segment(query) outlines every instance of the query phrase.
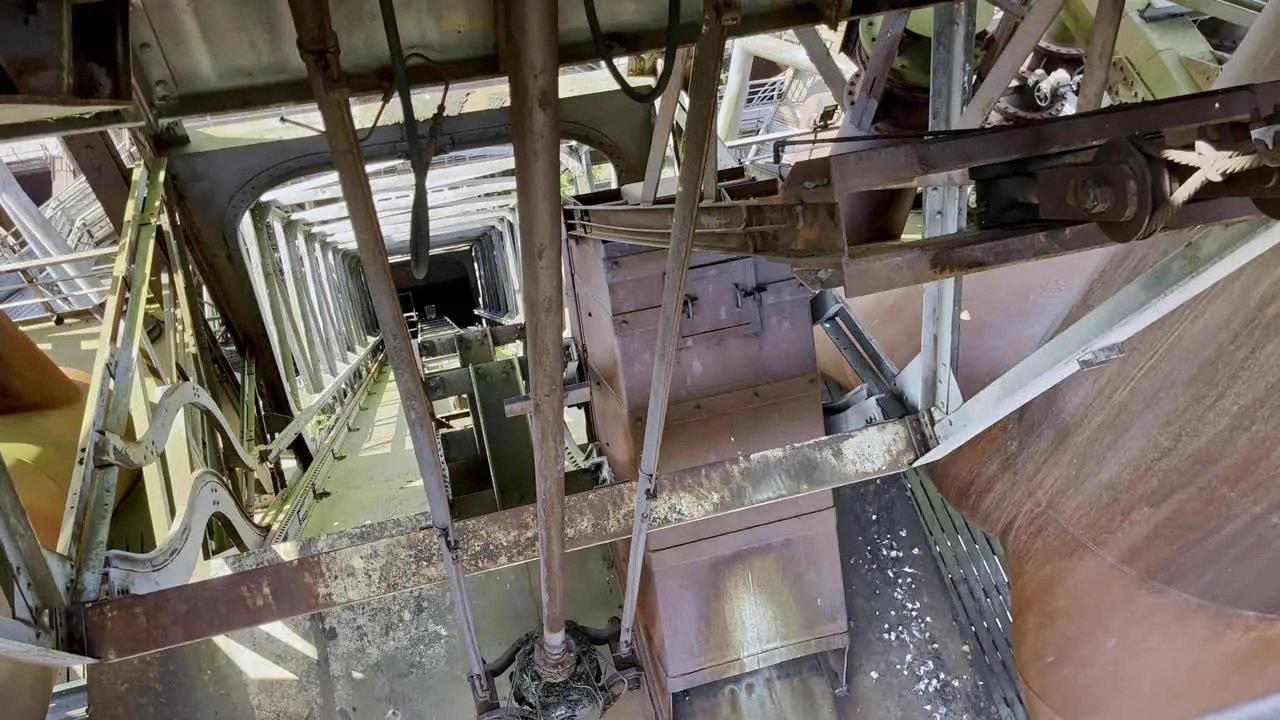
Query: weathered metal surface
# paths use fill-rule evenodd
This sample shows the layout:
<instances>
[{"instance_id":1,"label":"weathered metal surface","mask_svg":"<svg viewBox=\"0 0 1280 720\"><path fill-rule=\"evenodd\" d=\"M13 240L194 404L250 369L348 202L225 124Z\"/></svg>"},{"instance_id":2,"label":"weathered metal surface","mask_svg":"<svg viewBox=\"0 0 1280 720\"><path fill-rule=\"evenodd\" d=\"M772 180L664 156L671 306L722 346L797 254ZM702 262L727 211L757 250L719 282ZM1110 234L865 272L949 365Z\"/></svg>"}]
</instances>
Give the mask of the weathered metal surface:
<instances>
[{"instance_id":1,"label":"weathered metal surface","mask_svg":"<svg viewBox=\"0 0 1280 720\"><path fill-rule=\"evenodd\" d=\"M661 673L669 694L781 660L778 652L801 644L810 653L835 647L813 648L814 641L833 641L842 648L847 632L835 519L829 494L823 493L820 507L793 508L795 515L778 519L761 517L762 524L720 533L713 518L696 539L671 547L653 549L644 556L645 581L641 598L641 620L659 663L649 674ZM806 498L798 498L786 504L805 504Z\"/></svg>"},{"instance_id":2,"label":"weathered metal surface","mask_svg":"<svg viewBox=\"0 0 1280 720\"><path fill-rule=\"evenodd\" d=\"M787 258L840 257L845 246L835 220L835 206L821 203L788 203L773 199L728 203L706 203L699 207L693 239L695 250L743 255L757 255ZM673 207L663 205L653 206L618 206L574 207L566 210L567 232L573 237L586 240L595 239L666 248L670 241Z\"/></svg>"},{"instance_id":3,"label":"weathered metal surface","mask_svg":"<svg viewBox=\"0 0 1280 720\"><path fill-rule=\"evenodd\" d=\"M392 709L412 720L462 720L475 717L473 700L464 675L465 651L451 627L453 620L447 587L435 585L301 618L250 628L155 654L93 666L88 678L94 720L135 720L139 718L180 718L187 720L305 720L309 712L313 720L385 720ZM515 638L537 624L536 566L526 564L467 578L475 606L481 645L487 658L497 657ZM599 549L567 555L566 572L574 591L566 597L568 617L593 626L604 626L617 607L617 582ZM612 720L647 720L642 696L630 695L607 716Z\"/></svg>"},{"instance_id":4,"label":"weathered metal surface","mask_svg":"<svg viewBox=\"0 0 1280 720\"><path fill-rule=\"evenodd\" d=\"M673 697L674 717L702 720L775 720L779 718L839 718L839 700L833 696L829 656L843 657L843 652L839 652L796 659L753 672L688 690Z\"/></svg>"},{"instance_id":5,"label":"weathered metal surface","mask_svg":"<svg viewBox=\"0 0 1280 720\"><path fill-rule=\"evenodd\" d=\"M237 629L323 610L441 582L444 573L427 518L420 514L209 562L206 576L219 566L234 574L149 594L95 603L85 608L89 655L105 659L123 658L179 645ZM651 516L655 529L731 512L901 471L919 455L911 418L748 455L660 476ZM462 565L472 574L529 561L538 554L533 507L522 507L455 524ZM575 550L629 537L633 504L632 485L623 483L566 498L566 548Z\"/></svg>"},{"instance_id":6,"label":"weathered metal surface","mask_svg":"<svg viewBox=\"0 0 1280 720\"><path fill-rule=\"evenodd\" d=\"M917 285L930 280L969 274L1106 247L1115 246L1096 224L1083 224L1037 231L1025 229L986 230L931 239L872 244L851 248L843 266L845 295L850 297ZM1245 198L1224 198L1188 204L1180 210L1166 227L1169 231L1205 224L1224 222L1256 216L1257 210ZM1169 236L1166 232L1148 240Z\"/></svg>"},{"instance_id":7,"label":"weathered metal surface","mask_svg":"<svg viewBox=\"0 0 1280 720\"><path fill-rule=\"evenodd\" d=\"M1264 670L1280 653L1280 588L1268 568L1277 543L1275 479L1280 463L1269 438L1277 407L1275 366L1262 360L1277 353L1277 268L1274 249L1126 343L1126 355L1048 391L929 470L944 495L981 525L1000 536L1009 557L1015 628L1036 627L1036 633L1014 633L1017 666L1034 711L1050 717L1192 717L1278 690L1277 675ZM1142 243L1117 249L1090 278L1083 295L1058 325L1063 328L1145 271L1169 251L1168 245ZM1008 351L993 345L987 353L999 355ZM1034 476L1034 489L1022 482Z\"/></svg>"}]
</instances>

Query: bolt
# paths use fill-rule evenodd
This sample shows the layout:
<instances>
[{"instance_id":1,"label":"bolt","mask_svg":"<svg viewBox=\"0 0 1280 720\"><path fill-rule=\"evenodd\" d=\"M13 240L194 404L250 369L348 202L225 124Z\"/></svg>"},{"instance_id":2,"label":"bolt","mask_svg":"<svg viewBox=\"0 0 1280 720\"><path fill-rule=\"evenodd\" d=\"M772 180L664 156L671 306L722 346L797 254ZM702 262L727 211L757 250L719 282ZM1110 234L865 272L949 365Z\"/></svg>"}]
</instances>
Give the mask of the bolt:
<instances>
[{"instance_id":1,"label":"bolt","mask_svg":"<svg viewBox=\"0 0 1280 720\"><path fill-rule=\"evenodd\" d=\"M1112 207L1114 200L1111 188L1091 177L1086 177L1077 183L1070 198L1070 203L1092 215L1104 213Z\"/></svg>"}]
</instances>

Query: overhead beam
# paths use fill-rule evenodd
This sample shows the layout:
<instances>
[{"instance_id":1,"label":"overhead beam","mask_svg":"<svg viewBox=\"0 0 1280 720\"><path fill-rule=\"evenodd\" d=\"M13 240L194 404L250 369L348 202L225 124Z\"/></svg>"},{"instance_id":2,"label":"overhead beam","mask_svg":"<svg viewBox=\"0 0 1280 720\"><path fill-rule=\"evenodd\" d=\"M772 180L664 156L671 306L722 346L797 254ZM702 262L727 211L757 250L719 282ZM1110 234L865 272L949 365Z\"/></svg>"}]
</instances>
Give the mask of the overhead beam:
<instances>
[{"instance_id":1,"label":"overhead beam","mask_svg":"<svg viewBox=\"0 0 1280 720\"><path fill-rule=\"evenodd\" d=\"M441 207L431 206L429 216L432 222L452 217L514 206L516 199L513 193L466 203L447 204ZM378 209L378 218L385 234L395 229L407 229L410 223L410 209L396 210L382 207ZM311 228L313 232L328 235L332 235L351 231L351 218L315 225Z\"/></svg>"},{"instance_id":2,"label":"overhead beam","mask_svg":"<svg viewBox=\"0 0 1280 720\"><path fill-rule=\"evenodd\" d=\"M837 230L834 205L818 203L745 202L702 203L694 220L693 241L695 249L744 255L761 255L788 258L837 258L842 255L844 243ZM621 242L659 247L669 247L675 213L672 205L638 206L579 206L567 209L566 233L581 239Z\"/></svg>"},{"instance_id":3,"label":"overhead beam","mask_svg":"<svg viewBox=\"0 0 1280 720\"><path fill-rule=\"evenodd\" d=\"M160 120L242 111L247 109L310 102L311 94L304 78L290 79L253 86L180 95L157 106L156 111ZM848 12L827 11L825 4L789 1L744 5L738 22L728 29L732 36L745 37L797 27L841 20ZM442 74L454 82L502 76L505 70L490 35L489 43L480 54L442 60L438 69L417 62L408 68L409 80L414 87L438 86ZM692 45L700 33L700 16L687 10L681 23L673 28L666 27L664 10L656 14L663 22L652 26L610 29L610 41L632 53L662 48L670 33L679 45ZM599 61L599 52L588 36L580 14L575 21L562 24L559 60L562 65ZM385 74L380 67L350 73L344 86L352 97L381 95L385 84ZM927 0L874 0L855 6L858 15L875 15L893 10L923 7L932 4ZM686 3L690 11L696 3Z\"/></svg>"},{"instance_id":4,"label":"overhead beam","mask_svg":"<svg viewBox=\"0 0 1280 720\"><path fill-rule=\"evenodd\" d=\"M464 200L486 195L513 191L516 184L514 178L490 178L470 182L464 185L456 185L428 194L428 200L432 208L444 207ZM290 219L313 223L334 220L350 216L345 202L340 201L318 207L288 212ZM412 203L412 185L402 188L390 188L374 194L375 206L380 213L388 210L410 208Z\"/></svg>"},{"instance_id":5,"label":"overhead beam","mask_svg":"<svg viewBox=\"0 0 1280 720\"><path fill-rule=\"evenodd\" d=\"M202 562L196 577L225 572L234 573L153 593L97 602L84 608L89 656L107 661L139 655L246 628L443 582L443 566L429 519L422 513L240 555ZM657 529L722 515L900 472L918 456L916 445L917 421L912 417L662 475L652 509L652 527ZM459 522L454 526L460 564L474 575L537 559L535 508L529 505ZM565 515L576 519L567 526L566 549L573 551L630 537L634 489L628 482L568 496Z\"/></svg>"}]
</instances>

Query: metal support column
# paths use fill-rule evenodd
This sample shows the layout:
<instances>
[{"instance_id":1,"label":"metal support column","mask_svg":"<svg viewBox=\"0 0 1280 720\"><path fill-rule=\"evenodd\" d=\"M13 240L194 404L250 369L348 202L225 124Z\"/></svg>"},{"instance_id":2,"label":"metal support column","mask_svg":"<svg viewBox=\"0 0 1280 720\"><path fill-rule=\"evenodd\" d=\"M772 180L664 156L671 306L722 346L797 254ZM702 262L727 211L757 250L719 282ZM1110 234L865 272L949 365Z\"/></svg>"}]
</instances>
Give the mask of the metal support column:
<instances>
[{"instance_id":1,"label":"metal support column","mask_svg":"<svg viewBox=\"0 0 1280 720\"><path fill-rule=\"evenodd\" d=\"M561 242L563 232L559 193L559 134L557 105L558 45L558 10L556 0L530 0L507 4L509 36L506 40L510 66L513 142L516 164L519 229L530 378L530 396L533 400L532 424L540 552L543 634L541 671L567 675L573 666L573 649L566 639L563 611L564 499L564 418L562 323L564 312Z\"/></svg>"},{"instance_id":2,"label":"metal support column","mask_svg":"<svg viewBox=\"0 0 1280 720\"><path fill-rule=\"evenodd\" d=\"M680 47L675 56L674 63L668 84L657 103L646 168L640 198L640 205L652 205L655 201L675 122L675 118L689 57L689 50Z\"/></svg>"},{"instance_id":3,"label":"metal support column","mask_svg":"<svg viewBox=\"0 0 1280 720\"><path fill-rule=\"evenodd\" d=\"M339 366L345 366L350 360L348 343L340 325L334 301L329 277L320 250L320 239L313 234L309 234L304 237L304 244L313 273L317 298L326 327L328 336L333 344Z\"/></svg>"},{"instance_id":4,"label":"metal support column","mask_svg":"<svg viewBox=\"0 0 1280 720\"><path fill-rule=\"evenodd\" d=\"M667 255L652 377L636 491L636 505L624 596L619 653L627 656L632 650L639 589L652 502L656 496L654 480L656 474L676 355L686 282L693 245L694 228L700 202L704 168L708 162L710 145L714 138L716 98L726 33L714 0L705 0L702 29L695 48L689 93L691 100L681 146L682 163L678 177L670 244Z\"/></svg>"},{"instance_id":5,"label":"metal support column","mask_svg":"<svg viewBox=\"0 0 1280 720\"><path fill-rule=\"evenodd\" d=\"M253 219L253 234L245 239L256 253L262 274L268 307L263 309L270 313L277 331L282 356L286 357L286 378L293 377L289 367L290 359L299 369L308 386L317 387L322 385L318 365L310 350L300 326L298 315L291 310L271 242L271 208L265 204L258 204L252 209ZM277 236L277 242L283 247L284 242L282 237ZM296 383L290 382L290 388L297 392Z\"/></svg>"},{"instance_id":6,"label":"metal support column","mask_svg":"<svg viewBox=\"0 0 1280 720\"><path fill-rule=\"evenodd\" d=\"M476 696L493 701L496 694L486 677L463 573L459 565L442 459L431 410L423 388L418 351L409 335L389 267L388 257L352 116L338 53L338 39L332 27L327 0L289 0L289 6L298 37L299 50L307 69L351 220L367 284L382 335L388 361L395 376L406 421L427 497L430 513L468 660L469 678Z\"/></svg>"},{"instance_id":7,"label":"metal support column","mask_svg":"<svg viewBox=\"0 0 1280 720\"><path fill-rule=\"evenodd\" d=\"M1119 28L1124 14L1126 0L1099 0L1093 22L1090 40L1086 51L1084 72L1077 103L1077 112L1087 112L1101 108L1109 76Z\"/></svg>"},{"instance_id":8,"label":"metal support column","mask_svg":"<svg viewBox=\"0 0 1280 720\"><path fill-rule=\"evenodd\" d=\"M314 281L310 274L300 246L301 222L287 221L282 224L276 217L272 223L280 233L280 247L286 268L286 283L297 313L301 316L308 344L318 362L322 361L329 374L336 377L339 372L332 345L325 340L325 334L322 328L323 323L317 310L312 292ZM323 382L313 389L313 393L323 391Z\"/></svg>"},{"instance_id":9,"label":"metal support column","mask_svg":"<svg viewBox=\"0 0 1280 720\"><path fill-rule=\"evenodd\" d=\"M296 233L290 238L293 242L294 252L298 259L304 279L299 290L305 294L307 303L316 321L317 335L324 349L326 364L331 376L336 377L344 363L335 334L335 328L328 315L324 300L320 277L322 270L318 266L311 251L311 242L307 230L300 225L289 223L296 228Z\"/></svg>"},{"instance_id":10,"label":"metal support column","mask_svg":"<svg viewBox=\"0 0 1280 720\"><path fill-rule=\"evenodd\" d=\"M718 136L725 142L736 139L742 117L754 56L749 51L743 39L736 39L733 45L724 88L724 95L720 102L719 112L716 122Z\"/></svg>"},{"instance_id":11,"label":"metal support column","mask_svg":"<svg viewBox=\"0 0 1280 720\"><path fill-rule=\"evenodd\" d=\"M86 399L86 410L57 547L59 554L78 558L72 598L81 601L97 599L107 545L110 521L114 507L119 466L96 467L95 447L100 436L108 432L123 436L129 420L130 392L137 368L139 351L144 333L146 297L150 283L156 243L156 221L161 208L165 166L163 158L146 171L136 170L126 217L126 231L122 234L98 341L98 355Z\"/></svg>"},{"instance_id":12,"label":"metal support column","mask_svg":"<svg viewBox=\"0 0 1280 720\"><path fill-rule=\"evenodd\" d=\"M330 278L333 295L339 321L346 336L355 353L359 353L363 344L362 339L357 331L352 313L351 302L351 294L348 290L343 275L340 271L336 256L338 251L332 243L321 243L320 249L323 262Z\"/></svg>"},{"instance_id":13,"label":"metal support column","mask_svg":"<svg viewBox=\"0 0 1280 720\"><path fill-rule=\"evenodd\" d=\"M347 265L357 287L365 326L366 334L372 336L379 334L378 321L365 275L361 266L359 256L354 253L348 253Z\"/></svg>"},{"instance_id":14,"label":"metal support column","mask_svg":"<svg viewBox=\"0 0 1280 720\"><path fill-rule=\"evenodd\" d=\"M974 0L960 0L935 6L929 104L930 130L946 130L954 128L959 121L964 101L972 75L975 4ZM951 377L956 374L958 352L961 293L961 278L955 277L929 283L925 286L922 319L921 362L921 412L937 406L946 414L959 405L960 398L953 397ZM956 233L963 225L967 211L961 186L925 187L923 206L925 238Z\"/></svg>"}]
</instances>

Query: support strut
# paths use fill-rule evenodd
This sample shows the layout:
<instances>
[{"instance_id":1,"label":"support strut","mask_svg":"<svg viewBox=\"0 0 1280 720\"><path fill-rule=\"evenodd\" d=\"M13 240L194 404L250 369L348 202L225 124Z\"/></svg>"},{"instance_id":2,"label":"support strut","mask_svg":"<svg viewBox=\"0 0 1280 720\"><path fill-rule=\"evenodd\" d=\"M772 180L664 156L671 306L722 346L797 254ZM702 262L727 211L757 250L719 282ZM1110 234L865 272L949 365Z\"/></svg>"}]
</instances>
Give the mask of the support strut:
<instances>
[{"instance_id":1,"label":"support strut","mask_svg":"<svg viewBox=\"0 0 1280 720\"><path fill-rule=\"evenodd\" d=\"M496 696L484 670L463 574L457 559L457 547L453 540L449 500L444 481L444 471L430 407L423 386L418 355L403 318L388 263L388 258L346 93L342 89L345 78L339 63L338 40L331 24L328 0L290 0L289 5L298 37L298 44L323 122L345 201L348 207L368 290L400 396L414 451L424 485L451 595L468 657L469 677L477 698L492 701Z\"/></svg>"},{"instance_id":2,"label":"support strut","mask_svg":"<svg viewBox=\"0 0 1280 720\"><path fill-rule=\"evenodd\" d=\"M525 320L528 340L538 528L539 532L543 635L538 658L543 677L559 677L561 670L572 669L575 655L566 636L563 609L564 501L563 349L562 330L564 307L561 247L562 224L559 189L560 163L557 108L558 82L558 17L556 0L530 0L509 3L507 50L509 54L513 136L516 170Z\"/></svg>"},{"instance_id":3,"label":"support strut","mask_svg":"<svg viewBox=\"0 0 1280 720\"><path fill-rule=\"evenodd\" d=\"M670 245L668 250L652 377L636 491L636 503L625 589L619 655L626 656L632 653L639 588L652 502L656 496L654 480L659 462L659 454L677 348L685 287L693 245L694 228L701 196L702 179L715 126L717 88L725 44L726 32L714 0L705 0L702 30L696 45L689 88L690 103L681 148L682 163L679 170Z\"/></svg>"}]
</instances>

